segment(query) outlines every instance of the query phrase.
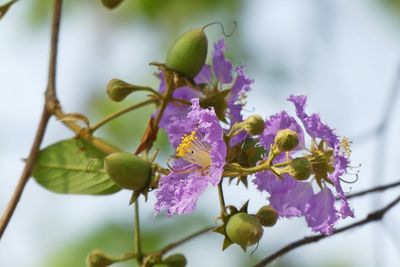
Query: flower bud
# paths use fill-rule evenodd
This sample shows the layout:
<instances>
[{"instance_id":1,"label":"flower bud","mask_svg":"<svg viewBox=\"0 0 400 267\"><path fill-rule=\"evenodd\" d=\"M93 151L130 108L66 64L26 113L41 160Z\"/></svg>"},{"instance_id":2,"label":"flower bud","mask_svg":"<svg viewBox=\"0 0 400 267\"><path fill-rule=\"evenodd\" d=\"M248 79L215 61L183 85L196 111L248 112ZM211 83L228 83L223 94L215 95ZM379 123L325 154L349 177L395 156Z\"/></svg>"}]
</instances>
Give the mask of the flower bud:
<instances>
[{"instance_id":1,"label":"flower bud","mask_svg":"<svg viewBox=\"0 0 400 267\"><path fill-rule=\"evenodd\" d=\"M290 129L282 129L284 130L279 130L275 137L275 144L279 150L280 151L290 151L294 149L298 144L299 143L298 134L294 131Z\"/></svg>"},{"instance_id":2,"label":"flower bud","mask_svg":"<svg viewBox=\"0 0 400 267\"><path fill-rule=\"evenodd\" d=\"M184 267L187 265L187 261L185 256L182 254L173 254L167 257L167 258L163 260L163 263L167 264L170 267Z\"/></svg>"},{"instance_id":3,"label":"flower bud","mask_svg":"<svg viewBox=\"0 0 400 267\"><path fill-rule=\"evenodd\" d=\"M208 45L208 41L203 29L195 29L187 32L180 36L171 47L168 52L166 62L166 66L170 69L180 74L192 79L199 73L205 63L206 58L207 54Z\"/></svg>"},{"instance_id":4,"label":"flower bud","mask_svg":"<svg viewBox=\"0 0 400 267\"><path fill-rule=\"evenodd\" d=\"M306 180L312 173L312 166L308 159L304 157L299 157L292 160L289 166L289 174L298 180Z\"/></svg>"},{"instance_id":5,"label":"flower bud","mask_svg":"<svg viewBox=\"0 0 400 267\"><path fill-rule=\"evenodd\" d=\"M245 250L249 246L256 244L261 238L263 234L263 229L260 223L254 215L250 215L246 213L241 212L234 215L230 217L227 223L226 228L226 233L228 238L233 242L241 246Z\"/></svg>"},{"instance_id":6,"label":"flower bud","mask_svg":"<svg viewBox=\"0 0 400 267\"><path fill-rule=\"evenodd\" d=\"M256 215L256 216L258 220L263 226L267 227L271 227L276 224L278 217L278 215L276 211L269 205L268 206L264 206L259 209Z\"/></svg>"},{"instance_id":7,"label":"flower bud","mask_svg":"<svg viewBox=\"0 0 400 267\"><path fill-rule=\"evenodd\" d=\"M114 263L114 261L108 258L103 252L96 250L92 252L86 257L86 263L88 267L105 267L110 265Z\"/></svg>"},{"instance_id":8,"label":"flower bud","mask_svg":"<svg viewBox=\"0 0 400 267\"><path fill-rule=\"evenodd\" d=\"M259 115L255 114L256 115L252 115L247 118L242 122L243 124L244 129L251 135L258 135L262 133L264 131L265 125L263 118Z\"/></svg>"},{"instance_id":9,"label":"flower bud","mask_svg":"<svg viewBox=\"0 0 400 267\"><path fill-rule=\"evenodd\" d=\"M138 191L142 190L149 183L151 172L151 167L149 163L141 158L133 154L125 152L117 152L110 155L105 158L105 167L106 171L110 176L114 182L123 188Z\"/></svg>"},{"instance_id":10,"label":"flower bud","mask_svg":"<svg viewBox=\"0 0 400 267\"><path fill-rule=\"evenodd\" d=\"M108 8L110 9L114 9L115 8L123 2L123 0L101 0L103 5Z\"/></svg>"},{"instance_id":11,"label":"flower bud","mask_svg":"<svg viewBox=\"0 0 400 267\"><path fill-rule=\"evenodd\" d=\"M123 100L130 94L136 91L142 90L144 88L141 86L139 86L131 84L119 79L111 79L107 85L107 93L110 99L114 101L119 102Z\"/></svg>"}]
</instances>

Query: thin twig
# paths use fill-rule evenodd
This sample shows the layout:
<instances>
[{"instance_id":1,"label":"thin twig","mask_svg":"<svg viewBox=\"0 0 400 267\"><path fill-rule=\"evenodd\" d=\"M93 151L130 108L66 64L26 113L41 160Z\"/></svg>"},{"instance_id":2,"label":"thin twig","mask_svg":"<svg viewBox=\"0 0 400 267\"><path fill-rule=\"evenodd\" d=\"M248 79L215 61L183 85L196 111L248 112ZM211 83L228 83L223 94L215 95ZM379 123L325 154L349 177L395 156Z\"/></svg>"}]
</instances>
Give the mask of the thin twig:
<instances>
[{"instance_id":1,"label":"thin twig","mask_svg":"<svg viewBox=\"0 0 400 267\"><path fill-rule=\"evenodd\" d=\"M105 124L114 119L126 113L131 111L145 106L149 104L157 102L155 101L157 100L150 99L145 101L144 101L134 105L128 107L114 113L106 117L92 126L91 128L90 126L90 132L92 133Z\"/></svg>"},{"instance_id":2,"label":"thin twig","mask_svg":"<svg viewBox=\"0 0 400 267\"><path fill-rule=\"evenodd\" d=\"M260 267L268 265L276 259L293 250L299 247L309 244L317 242L321 240L338 234L374 221L380 221L388 211L400 202L400 195L397 198L388 204L384 207L373 212L368 214L365 219L359 221L344 227L340 228L336 230L330 235L324 235L320 234L320 235L309 236L291 243L285 246L262 260L253 267Z\"/></svg>"},{"instance_id":3,"label":"thin twig","mask_svg":"<svg viewBox=\"0 0 400 267\"><path fill-rule=\"evenodd\" d=\"M213 226L209 226L192 234L178 241L169 244L163 248L159 250L159 253L164 254L177 247L188 241L201 235L210 231L214 228Z\"/></svg>"},{"instance_id":4,"label":"thin twig","mask_svg":"<svg viewBox=\"0 0 400 267\"><path fill-rule=\"evenodd\" d=\"M372 193L381 192L390 189L400 186L400 181L395 182L384 185L378 186L365 190L361 191L351 194L347 195L347 199L354 198L366 195Z\"/></svg>"},{"instance_id":5,"label":"thin twig","mask_svg":"<svg viewBox=\"0 0 400 267\"><path fill-rule=\"evenodd\" d=\"M56 94L56 87L55 83L56 73L57 53L58 39L60 24L62 0L54 0L54 6L52 24L51 32L50 55L47 88L45 94L45 103L37 131L28 157L24 168L11 198L0 220L0 239L1 239L11 219L28 180L31 175L32 169L42 142L47 126L49 120L52 114L52 110L58 105Z\"/></svg>"}]
</instances>

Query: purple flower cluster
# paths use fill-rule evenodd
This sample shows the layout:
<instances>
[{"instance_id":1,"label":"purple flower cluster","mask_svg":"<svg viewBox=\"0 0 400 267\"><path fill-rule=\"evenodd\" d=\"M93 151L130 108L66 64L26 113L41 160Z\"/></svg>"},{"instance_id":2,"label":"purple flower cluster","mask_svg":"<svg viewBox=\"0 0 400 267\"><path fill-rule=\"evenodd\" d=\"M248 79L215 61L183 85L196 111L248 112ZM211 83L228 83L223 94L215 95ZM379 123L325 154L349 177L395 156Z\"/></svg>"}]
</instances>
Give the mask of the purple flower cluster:
<instances>
[{"instance_id":1,"label":"purple flower cluster","mask_svg":"<svg viewBox=\"0 0 400 267\"><path fill-rule=\"evenodd\" d=\"M260 191L267 191L270 195L270 204L277 211L279 215L285 217L304 216L309 226L314 231L320 232L324 234L331 234L333 230L334 225L339 218L354 217L353 213L347 201L340 183L340 176L345 173L349 163L344 151L342 151L339 140L331 128L322 123L318 114L314 114L308 115L305 111L305 106L307 98L304 96L291 96L288 100L295 105L297 117L301 120L306 133L310 136L312 144L325 144L324 150L327 151L333 151L332 155L328 160L327 165L332 167L332 171L322 174L326 178L319 181L319 191L315 192L311 182L307 182L299 181L287 174L282 175L279 179L275 174L268 170L256 173L254 182ZM284 111L270 117L265 124L265 129L260 138L260 142L268 151L273 143L276 133L280 130L288 128L296 132L299 137L299 144L296 149L290 152L290 156L293 156L301 150L305 148L304 134L303 130L293 117L292 118ZM340 201L340 205L337 208L330 184L332 184ZM274 163L282 162L286 160L286 156L280 155L275 159ZM321 178L316 176L316 180Z\"/></svg>"},{"instance_id":2,"label":"purple flower cluster","mask_svg":"<svg viewBox=\"0 0 400 267\"><path fill-rule=\"evenodd\" d=\"M169 174L161 177L156 195L157 200L155 207L157 214L165 209L169 217L175 214L185 214L193 212L199 197L209 184L215 186L221 181L227 154L227 144L231 147L244 141L247 137L245 131L236 133L226 145L223 137L235 124L243 121L242 111L245 97L253 81L244 75L242 67L234 67L232 63L225 58L225 42L221 40L215 44L212 59L212 66L205 65L193 81L198 85L203 84L198 89L187 86L176 88L173 93L173 98L184 100L191 103L190 107L180 101L173 101L169 103L161 119L159 126L167 132L171 144L176 150L176 157L173 161ZM354 216L341 186L340 178L347 170L349 163L347 156L337 136L332 129L322 122L318 114L309 115L305 112L306 96L291 96L288 100L295 105L297 117L301 121L302 127L294 117L283 111L268 118L265 123L265 128L258 141L268 152L274 147L276 136L279 130L289 129L297 133L299 144L290 152L273 155L272 163L290 167L291 161L302 152L312 171L313 179L305 181L289 171L285 171L278 177L276 172L266 168L256 173L253 181L259 191L268 191L270 204L281 217L295 217L304 216L310 228L314 231L326 234L331 234L338 219ZM217 115L213 107L204 108L201 101L208 98L211 93L222 92L229 89L224 102L223 119ZM165 92L166 88L164 77L160 74L160 93ZM306 148L306 136L311 138L311 147ZM225 118L229 123L223 128L219 122ZM266 160L272 155L267 153Z\"/></svg>"}]
</instances>

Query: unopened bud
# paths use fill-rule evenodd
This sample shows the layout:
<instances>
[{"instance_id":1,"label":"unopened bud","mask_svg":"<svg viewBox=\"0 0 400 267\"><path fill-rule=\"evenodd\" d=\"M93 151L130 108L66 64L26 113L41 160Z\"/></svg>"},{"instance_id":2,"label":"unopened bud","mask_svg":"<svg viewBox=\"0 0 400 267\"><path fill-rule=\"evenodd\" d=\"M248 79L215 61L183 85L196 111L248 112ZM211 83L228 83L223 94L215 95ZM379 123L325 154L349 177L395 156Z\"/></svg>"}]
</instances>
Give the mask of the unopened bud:
<instances>
[{"instance_id":1,"label":"unopened bud","mask_svg":"<svg viewBox=\"0 0 400 267\"><path fill-rule=\"evenodd\" d=\"M163 263L167 264L170 267L184 267L187 265L187 261L185 256L182 254L173 254L167 257L167 258L163 260Z\"/></svg>"},{"instance_id":2,"label":"unopened bud","mask_svg":"<svg viewBox=\"0 0 400 267\"><path fill-rule=\"evenodd\" d=\"M103 252L95 250L96 251L91 252L86 258L86 263L88 267L105 267L110 265L114 263L114 261L106 256Z\"/></svg>"},{"instance_id":3,"label":"unopened bud","mask_svg":"<svg viewBox=\"0 0 400 267\"><path fill-rule=\"evenodd\" d=\"M141 158L133 154L125 152L117 152L110 155L105 158L105 167L106 171L110 176L116 184L126 189L130 189L135 191L139 191L149 184L150 177L151 173L151 167L149 163Z\"/></svg>"},{"instance_id":4,"label":"unopened bud","mask_svg":"<svg viewBox=\"0 0 400 267\"><path fill-rule=\"evenodd\" d=\"M263 118L259 115L255 114L256 115L252 115L245 119L242 123L244 129L251 135L258 135L262 133L264 131L265 125Z\"/></svg>"},{"instance_id":5,"label":"unopened bud","mask_svg":"<svg viewBox=\"0 0 400 267\"><path fill-rule=\"evenodd\" d=\"M289 174L298 180L306 180L312 173L312 168L311 164L307 158L303 157L299 157L292 160L289 166Z\"/></svg>"},{"instance_id":6,"label":"unopened bud","mask_svg":"<svg viewBox=\"0 0 400 267\"><path fill-rule=\"evenodd\" d=\"M268 206L264 206L259 209L256 215L257 218L262 225L266 227L271 227L276 224L278 217L278 215L276 211L269 205Z\"/></svg>"},{"instance_id":7,"label":"unopened bud","mask_svg":"<svg viewBox=\"0 0 400 267\"><path fill-rule=\"evenodd\" d=\"M284 130L279 130L275 137L275 144L279 151L290 151L294 149L298 144L299 143L298 134L294 131L290 129L282 129Z\"/></svg>"},{"instance_id":8,"label":"unopened bud","mask_svg":"<svg viewBox=\"0 0 400 267\"><path fill-rule=\"evenodd\" d=\"M110 9L114 9L115 8L123 2L123 0L101 0L103 5L108 8Z\"/></svg>"},{"instance_id":9,"label":"unopened bud","mask_svg":"<svg viewBox=\"0 0 400 267\"><path fill-rule=\"evenodd\" d=\"M241 212L234 215L230 217L226 226L226 233L228 238L234 243L238 244L244 249L257 243L261 238L263 234L263 229L260 223L254 215L250 215L246 213Z\"/></svg>"},{"instance_id":10,"label":"unopened bud","mask_svg":"<svg viewBox=\"0 0 400 267\"><path fill-rule=\"evenodd\" d=\"M139 91L148 90L148 88L141 86L130 84L122 80L118 79L111 79L107 85L107 93L110 99L114 101L119 102L125 99L127 96L136 91Z\"/></svg>"}]
</instances>

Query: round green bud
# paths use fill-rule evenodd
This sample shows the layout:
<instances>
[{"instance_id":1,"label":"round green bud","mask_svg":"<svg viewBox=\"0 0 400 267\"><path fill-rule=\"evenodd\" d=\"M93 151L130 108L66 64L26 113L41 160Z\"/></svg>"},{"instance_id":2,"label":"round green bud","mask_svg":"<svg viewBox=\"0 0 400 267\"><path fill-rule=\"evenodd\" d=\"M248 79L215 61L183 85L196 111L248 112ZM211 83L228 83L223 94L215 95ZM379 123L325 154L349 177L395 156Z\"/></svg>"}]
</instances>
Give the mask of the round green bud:
<instances>
[{"instance_id":1,"label":"round green bud","mask_svg":"<svg viewBox=\"0 0 400 267\"><path fill-rule=\"evenodd\" d=\"M298 180L305 180L309 178L312 173L312 166L308 159L304 157L299 157L292 160L289 166L289 174Z\"/></svg>"},{"instance_id":2,"label":"round green bud","mask_svg":"<svg viewBox=\"0 0 400 267\"><path fill-rule=\"evenodd\" d=\"M138 86L133 85L119 79L113 79L108 82L106 90L108 95L110 99L114 101L119 102L123 100L130 94L139 89Z\"/></svg>"},{"instance_id":3,"label":"round green bud","mask_svg":"<svg viewBox=\"0 0 400 267\"><path fill-rule=\"evenodd\" d=\"M290 129L282 129L284 130L279 130L275 137L275 144L279 150L280 151L290 151L294 149L298 144L299 142L298 138L298 134L294 131Z\"/></svg>"},{"instance_id":4,"label":"round green bud","mask_svg":"<svg viewBox=\"0 0 400 267\"><path fill-rule=\"evenodd\" d=\"M180 74L192 79L199 73L205 63L207 54L208 45L208 41L203 29L195 29L187 32L180 36L170 48L167 55L166 62L166 66L170 69Z\"/></svg>"},{"instance_id":5,"label":"round green bud","mask_svg":"<svg viewBox=\"0 0 400 267\"><path fill-rule=\"evenodd\" d=\"M114 261L105 256L103 252L96 250L92 252L86 257L86 263L88 267L103 267L108 266L114 263Z\"/></svg>"},{"instance_id":6,"label":"round green bud","mask_svg":"<svg viewBox=\"0 0 400 267\"><path fill-rule=\"evenodd\" d=\"M262 133L264 131L265 125L263 118L259 115L255 114L250 116L243 121L243 124L246 131L251 135L258 135Z\"/></svg>"},{"instance_id":7,"label":"round green bud","mask_svg":"<svg viewBox=\"0 0 400 267\"><path fill-rule=\"evenodd\" d=\"M247 248L249 246L256 244L261 238L263 234L263 229L260 223L254 215L250 215L246 213L237 213L229 218L226 227L226 233L229 239L233 242L239 245L243 248Z\"/></svg>"},{"instance_id":8,"label":"round green bud","mask_svg":"<svg viewBox=\"0 0 400 267\"><path fill-rule=\"evenodd\" d=\"M278 217L278 215L276 211L269 205L268 206L264 206L259 209L256 215L257 218L262 225L266 227L271 227L275 225L277 221Z\"/></svg>"},{"instance_id":9,"label":"round green bud","mask_svg":"<svg viewBox=\"0 0 400 267\"><path fill-rule=\"evenodd\" d=\"M170 267L184 267L187 265L187 261L185 256L182 254L173 254L167 257L167 258L163 260L163 263L167 264Z\"/></svg>"},{"instance_id":10,"label":"round green bud","mask_svg":"<svg viewBox=\"0 0 400 267\"><path fill-rule=\"evenodd\" d=\"M151 166L148 162L137 156L133 154L125 152L117 152L112 154L111 154L105 158L105 167L106 171L110 176L116 184L126 189L130 189L135 191L139 191L148 185L150 179L151 171Z\"/></svg>"},{"instance_id":11,"label":"round green bud","mask_svg":"<svg viewBox=\"0 0 400 267\"><path fill-rule=\"evenodd\" d=\"M157 263L153 265L150 266L153 267L171 267L171 266L165 263Z\"/></svg>"},{"instance_id":12,"label":"round green bud","mask_svg":"<svg viewBox=\"0 0 400 267\"><path fill-rule=\"evenodd\" d=\"M123 0L101 0L102 4L106 7L110 9L114 9L115 8L123 2Z\"/></svg>"}]
</instances>

